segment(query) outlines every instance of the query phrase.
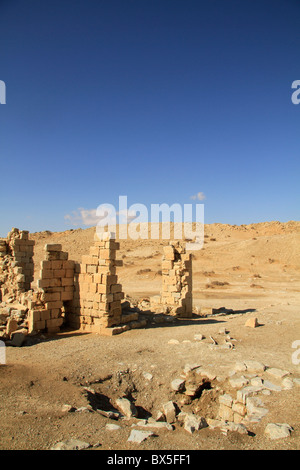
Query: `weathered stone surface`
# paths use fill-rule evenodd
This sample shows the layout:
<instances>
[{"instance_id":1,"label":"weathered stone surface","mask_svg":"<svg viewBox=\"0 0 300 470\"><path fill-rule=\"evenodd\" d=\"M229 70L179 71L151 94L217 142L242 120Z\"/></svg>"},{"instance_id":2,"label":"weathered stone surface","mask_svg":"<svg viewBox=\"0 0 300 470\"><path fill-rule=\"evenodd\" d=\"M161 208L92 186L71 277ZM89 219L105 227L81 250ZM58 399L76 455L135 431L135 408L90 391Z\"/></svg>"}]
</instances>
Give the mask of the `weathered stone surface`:
<instances>
[{"instance_id":1,"label":"weathered stone surface","mask_svg":"<svg viewBox=\"0 0 300 470\"><path fill-rule=\"evenodd\" d=\"M9 318L6 325L6 335L9 337L11 337L11 334L15 331L17 330L18 326L18 322L13 318Z\"/></svg>"},{"instance_id":2,"label":"weathered stone surface","mask_svg":"<svg viewBox=\"0 0 300 470\"><path fill-rule=\"evenodd\" d=\"M271 439L278 439L285 438L289 437L293 429L291 426L285 423L270 423L266 426L265 430L265 434Z\"/></svg>"},{"instance_id":3,"label":"weathered stone surface","mask_svg":"<svg viewBox=\"0 0 300 470\"><path fill-rule=\"evenodd\" d=\"M234 413L232 410L232 408L227 406L223 404L220 404L219 411L219 416L222 421L230 421L230 422L234 420Z\"/></svg>"},{"instance_id":4,"label":"weathered stone surface","mask_svg":"<svg viewBox=\"0 0 300 470\"><path fill-rule=\"evenodd\" d=\"M201 341L206 338L205 337L205 336L201 334L195 334L194 336L194 340L197 341Z\"/></svg>"},{"instance_id":5,"label":"weathered stone surface","mask_svg":"<svg viewBox=\"0 0 300 470\"><path fill-rule=\"evenodd\" d=\"M266 373L276 378L282 378L290 374L289 373L289 372L285 370L283 370L276 368L267 368L266 371Z\"/></svg>"},{"instance_id":6,"label":"weathered stone surface","mask_svg":"<svg viewBox=\"0 0 300 470\"><path fill-rule=\"evenodd\" d=\"M82 450L91 447L89 443L75 439L71 439L63 441L62 441L54 445L50 450Z\"/></svg>"},{"instance_id":7,"label":"weathered stone surface","mask_svg":"<svg viewBox=\"0 0 300 470\"><path fill-rule=\"evenodd\" d=\"M154 435L154 433L150 431L144 431L133 429L130 434L129 439L128 437L128 442L138 443L138 444L142 442L150 437Z\"/></svg>"},{"instance_id":8,"label":"weathered stone surface","mask_svg":"<svg viewBox=\"0 0 300 470\"><path fill-rule=\"evenodd\" d=\"M259 377L255 377L250 380L252 381L250 381L252 386L256 386L261 387L263 384L263 379Z\"/></svg>"},{"instance_id":9,"label":"weathered stone surface","mask_svg":"<svg viewBox=\"0 0 300 470\"><path fill-rule=\"evenodd\" d=\"M271 382L267 380L264 380L263 385L263 387L271 391L278 391L278 392L282 390L282 387L278 385L274 384Z\"/></svg>"},{"instance_id":10,"label":"weathered stone surface","mask_svg":"<svg viewBox=\"0 0 300 470\"><path fill-rule=\"evenodd\" d=\"M249 360L244 362L246 366L248 372L263 372L266 368L266 366L260 362L256 361Z\"/></svg>"},{"instance_id":11,"label":"weathered stone surface","mask_svg":"<svg viewBox=\"0 0 300 470\"><path fill-rule=\"evenodd\" d=\"M263 403L261 399L257 397L248 397L246 400L247 416L248 420L252 422L258 422L270 411L267 409L262 407Z\"/></svg>"},{"instance_id":12,"label":"weathered stone surface","mask_svg":"<svg viewBox=\"0 0 300 470\"><path fill-rule=\"evenodd\" d=\"M247 386L242 389L237 391L237 400L242 403L245 404L246 404L246 399L249 397L254 395L263 390L263 387L257 386Z\"/></svg>"},{"instance_id":13,"label":"weathered stone surface","mask_svg":"<svg viewBox=\"0 0 300 470\"><path fill-rule=\"evenodd\" d=\"M168 344L179 344L179 341L175 339L170 339L168 342Z\"/></svg>"},{"instance_id":14,"label":"weathered stone surface","mask_svg":"<svg viewBox=\"0 0 300 470\"><path fill-rule=\"evenodd\" d=\"M285 377L282 381L282 386L284 390L289 390L293 388L294 384L293 380L291 378L287 377Z\"/></svg>"},{"instance_id":15,"label":"weathered stone surface","mask_svg":"<svg viewBox=\"0 0 300 470\"><path fill-rule=\"evenodd\" d=\"M219 397L219 403L224 405L228 407L231 407L233 402L233 398L228 394L224 394Z\"/></svg>"},{"instance_id":16,"label":"weathered stone surface","mask_svg":"<svg viewBox=\"0 0 300 470\"><path fill-rule=\"evenodd\" d=\"M232 378L229 380L230 385L234 388L241 388L248 384L249 382L247 378L243 376L240 377Z\"/></svg>"},{"instance_id":17,"label":"weathered stone surface","mask_svg":"<svg viewBox=\"0 0 300 470\"><path fill-rule=\"evenodd\" d=\"M130 402L127 398L118 398L116 401L116 405L119 410L128 418L137 417L138 413L136 408L134 404Z\"/></svg>"},{"instance_id":18,"label":"weathered stone surface","mask_svg":"<svg viewBox=\"0 0 300 470\"><path fill-rule=\"evenodd\" d=\"M257 318L250 318L246 321L245 326L248 327L255 328L259 326L259 324Z\"/></svg>"},{"instance_id":19,"label":"weathered stone surface","mask_svg":"<svg viewBox=\"0 0 300 470\"><path fill-rule=\"evenodd\" d=\"M192 433L208 426L207 422L206 422L205 418L198 416L195 415L191 413L187 413L185 416L184 421L184 429L188 432L192 434Z\"/></svg>"},{"instance_id":20,"label":"weathered stone surface","mask_svg":"<svg viewBox=\"0 0 300 470\"><path fill-rule=\"evenodd\" d=\"M185 380L181 379L174 379L171 383L171 387L173 391L179 392L183 391L185 386Z\"/></svg>"},{"instance_id":21,"label":"weathered stone surface","mask_svg":"<svg viewBox=\"0 0 300 470\"><path fill-rule=\"evenodd\" d=\"M146 380L151 381L153 379L153 375L149 373L145 372L144 371L143 376Z\"/></svg>"},{"instance_id":22,"label":"weathered stone surface","mask_svg":"<svg viewBox=\"0 0 300 470\"><path fill-rule=\"evenodd\" d=\"M110 431L115 431L121 429L121 427L120 426L113 423L107 423L106 425L106 429Z\"/></svg>"},{"instance_id":23,"label":"weathered stone surface","mask_svg":"<svg viewBox=\"0 0 300 470\"><path fill-rule=\"evenodd\" d=\"M176 409L175 405L171 400L163 405L163 411L166 418L167 423L174 423L176 419Z\"/></svg>"}]
</instances>

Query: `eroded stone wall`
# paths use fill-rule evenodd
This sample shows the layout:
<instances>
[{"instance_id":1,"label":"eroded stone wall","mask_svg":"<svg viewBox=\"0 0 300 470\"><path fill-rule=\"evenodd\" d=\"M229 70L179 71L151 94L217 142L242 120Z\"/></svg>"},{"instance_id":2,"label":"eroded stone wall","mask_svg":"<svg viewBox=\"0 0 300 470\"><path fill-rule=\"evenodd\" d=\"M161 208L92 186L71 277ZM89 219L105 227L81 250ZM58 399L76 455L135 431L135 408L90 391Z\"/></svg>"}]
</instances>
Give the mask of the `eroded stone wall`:
<instances>
[{"instance_id":1,"label":"eroded stone wall","mask_svg":"<svg viewBox=\"0 0 300 470\"><path fill-rule=\"evenodd\" d=\"M192 298L192 259L191 254L186 252L185 244L179 241L172 242L163 248L162 273L162 288L160 296L155 296L151 298L151 305L156 309L163 308L165 313L169 313L173 315L185 317L191 317L193 305Z\"/></svg>"},{"instance_id":2,"label":"eroded stone wall","mask_svg":"<svg viewBox=\"0 0 300 470\"><path fill-rule=\"evenodd\" d=\"M30 290L31 284L33 280L34 267L33 260L34 241L29 239L29 231L21 231L17 228L13 228L6 238L0 241L0 271L1 301L11 301L16 300L21 293Z\"/></svg>"},{"instance_id":3,"label":"eroded stone wall","mask_svg":"<svg viewBox=\"0 0 300 470\"><path fill-rule=\"evenodd\" d=\"M107 238L106 240L96 240L94 244L90 249L90 254L82 256L82 263L75 268L75 287L74 300L68 304L69 312L67 316L68 323L74 327L86 331L100 333L105 333L105 329L121 324L122 309L121 302L124 297L121 284L118 283L118 278L116 270L117 266L122 266L122 261L116 259L116 254L119 249L119 243L112 239Z\"/></svg>"}]
</instances>

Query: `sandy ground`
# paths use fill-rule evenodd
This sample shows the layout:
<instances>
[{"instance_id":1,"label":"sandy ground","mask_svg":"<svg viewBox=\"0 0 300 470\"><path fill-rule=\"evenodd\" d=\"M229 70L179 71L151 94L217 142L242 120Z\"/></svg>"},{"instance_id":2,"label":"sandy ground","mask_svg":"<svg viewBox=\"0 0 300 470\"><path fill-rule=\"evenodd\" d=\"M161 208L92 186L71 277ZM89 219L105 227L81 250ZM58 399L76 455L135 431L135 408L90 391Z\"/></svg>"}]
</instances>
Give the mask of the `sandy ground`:
<instances>
[{"instance_id":1,"label":"sandy ground","mask_svg":"<svg viewBox=\"0 0 300 470\"><path fill-rule=\"evenodd\" d=\"M115 398L126 393L134 400L141 418L155 416L167 400L178 401L179 397L171 390L170 381L179 377L186 364L197 364L214 372L217 377L210 391L190 405L186 405L186 411L197 408L202 416L215 417L217 410L217 395L224 391L235 396L236 391L229 387L228 375L237 361L258 360L267 366L288 370L292 378L300 378L300 367L292 359L292 343L300 338L299 302L300 298L300 222L281 223L272 222L243 226L235 226L216 224L205 226L205 248L193 254L193 301L200 314L188 321L182 320L174 323L152 324L145 329L131 330L114 337L105 337L66 330L52 337L38 335L21 348L6 347L6 365L0 365L1 424L0 449L49 449L57 442L72 438L89 442L93 449L129 450L144 449L166 450L213 449L300 449L299 385L263 397L264 406L270 411L260 422L246 425L251 435L241 435L232 431L225 436L219 429L203 429L190 434L176 422L173 431L157 429L154 436L137 445L126 441L136 420L120 420L116 422L99 414L94 408L109 409ZM122 240L119 256L125 263L119 271L119 279L126 294L137 299L160 293L162 247L167 241L138 240ZM43 257L44 243L61 243L69 258L79 261L92 244L95 228L54 233L44 232L29 235L36 241L35 254L36 272ZM294 430L288 439L270 440L264 433L267 423L288 423ZM234 311L230 314L201 317L203 307L225 307ZM224 335L218 331L224 327L230 332L234 349L223 349ZM245 326L246 319L256 316L261 326L254 329ZM67 412L62 410L64 403L77 408L90 406L90 410ZM121 427L116 431L107 431L106 423L115 423ZM205 337L201 342L194 339L194 334L201 334ZM218 342L218 347L213 346L210 335ZM145 378L144 373L152 374L151 380ZM94 391L92 396L86 387Z\"/></svg>"}]
</instances>

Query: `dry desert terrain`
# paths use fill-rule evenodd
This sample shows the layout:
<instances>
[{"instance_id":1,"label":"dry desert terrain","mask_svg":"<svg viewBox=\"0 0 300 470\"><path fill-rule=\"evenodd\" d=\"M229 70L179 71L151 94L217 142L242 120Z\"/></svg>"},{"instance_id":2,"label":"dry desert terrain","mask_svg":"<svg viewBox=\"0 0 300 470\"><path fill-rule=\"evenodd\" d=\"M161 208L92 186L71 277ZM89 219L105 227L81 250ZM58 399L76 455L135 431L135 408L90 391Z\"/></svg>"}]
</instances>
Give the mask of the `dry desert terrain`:
<instances>
[{"instance_id":1,"label":"dry desert terrain","mask_svg":"<svg viewBox=\"0 0 300 470\"><path fill-rule=\"evenodd\" d=\"M110 337L82 333L65 328L58 334L50 336L40 334L27 339L23 347L6 347L6 365L0 365L1 422L0 449L47 450L62 441L74 439L89 443L91 450L133 450L274 449L300 449L299 385L300 367L296 350L292 346L295 341L300 340L300 222L270 222L238 226L219 224L205 225L205 241L203 249L193 253L193 290L194 318L170 321L157 321L152 317L145 328L129 330L119 335ZM166 402L176 403L177 413L192 413L210 420L217 419L220 395L227 394L235 399L239 389L233 380L242 378L248 386L258 380L273 384L257 395L257 406L268 411L259 419L249 420L245 425L248 432L244 434L224 427L210 426L191 432L185 428L179 416L170 426L151 426ZM119 280L126 294L134 303L160 293L162 248L168 240L121 240L119 256L125 264L118 271ZM29 234L36 243L34 260L37 273L46 243L60 243L72 260L79 261L93 243L95 228L70 230L58 233L43 232ZM173 389L171 383L174 379L187 378L194 382L208 376L207 387L192 398ZM138 411L138 416L118 419L102 412L112 410L117 398L129 397ZM290 434L284 438L272 439L264 431L269 423L287 423L290 427ZM150 430L153 434L139 444L127 441L132 429ZM244 325L250 318L257 318L259 326L252 328ZM271 374L273 368L284 371L283 376ZM250 365L256 363L265 365L265 370ZM219 313L209 314L211 308L221 309ZM240 363L247 366L239 369Z\"/></svg>"}]
</instances>

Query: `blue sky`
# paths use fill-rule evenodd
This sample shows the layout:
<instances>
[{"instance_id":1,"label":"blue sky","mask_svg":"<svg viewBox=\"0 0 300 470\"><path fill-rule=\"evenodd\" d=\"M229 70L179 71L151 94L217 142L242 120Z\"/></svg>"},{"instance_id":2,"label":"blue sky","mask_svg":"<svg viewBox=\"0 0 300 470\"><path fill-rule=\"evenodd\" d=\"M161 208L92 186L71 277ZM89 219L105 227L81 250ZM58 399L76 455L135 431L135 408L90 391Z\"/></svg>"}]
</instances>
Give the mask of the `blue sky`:
<instances>
[{"instance_id":1,"label":"blue sky","mask_svg":"<svg viewBox=\"0 0 300 470\"><path fill-rule=\"evenodd\" d=\"M0 0L0 79L6 83L6 104L0 106L1 210L0 235L5 236L12 226L33 231L51 230L56 231L88 226L98 205L108 203L118 207L119 194L128 196L128 204L188 204L205 203L205 223L245 224L273 220L299 220L300 132L300 106L292 103L292 82L300 79L299 55L300 47L300 2L295 0L95 0ZM202 200L190 198L202 192Z\"/></svg>"}]
</instances>

